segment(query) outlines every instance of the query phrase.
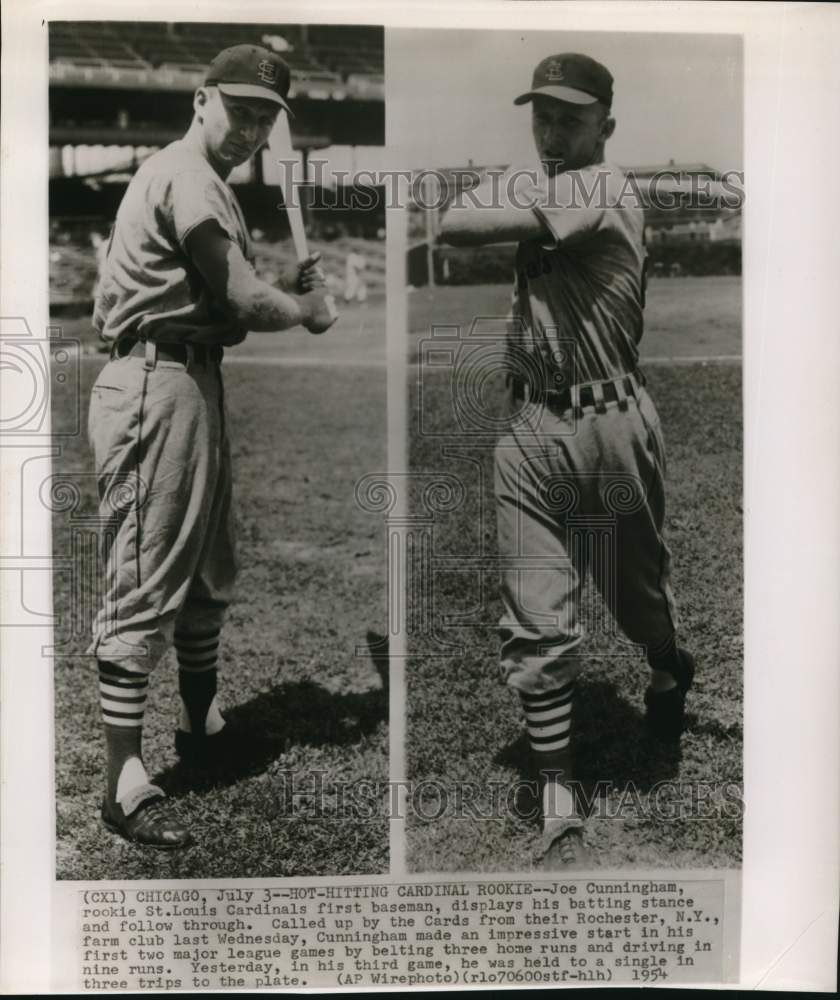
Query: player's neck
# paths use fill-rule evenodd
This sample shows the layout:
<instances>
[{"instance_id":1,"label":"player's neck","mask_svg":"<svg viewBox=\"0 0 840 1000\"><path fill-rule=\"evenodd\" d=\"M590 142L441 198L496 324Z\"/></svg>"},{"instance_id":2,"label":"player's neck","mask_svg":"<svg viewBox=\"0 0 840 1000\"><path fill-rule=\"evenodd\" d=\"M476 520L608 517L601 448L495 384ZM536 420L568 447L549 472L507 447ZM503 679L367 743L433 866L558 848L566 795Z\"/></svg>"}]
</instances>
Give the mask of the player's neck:
<instances>
[{"instance_id":1,"label":"player's neck","mask_svg":"<svg viewBox=\"0 0 840 1000\"><path fill-rule=\"evenodd\" d=\"M557 169L552 173L544 162L543 167L544 171L549 177L558 176L564 173L575 170L584 170L590 167L600 165L605 162L605 152L604 147L602 144L594 153L588 163L574 167L570 167L563 169Z\"/></svg>"},{"instance_id":2,"label":"player's neck","mask_svg":"<svg viewBox=\"0 0 840 1000\"><path fill-rule=\"evenodd\" d=\"M182 140L188 147L203 157L222 180L226 180L232 169L230 165L223 162L214 157L207 146L204 134L198 121L194 119Z\"/></svg>"}]
</instances>

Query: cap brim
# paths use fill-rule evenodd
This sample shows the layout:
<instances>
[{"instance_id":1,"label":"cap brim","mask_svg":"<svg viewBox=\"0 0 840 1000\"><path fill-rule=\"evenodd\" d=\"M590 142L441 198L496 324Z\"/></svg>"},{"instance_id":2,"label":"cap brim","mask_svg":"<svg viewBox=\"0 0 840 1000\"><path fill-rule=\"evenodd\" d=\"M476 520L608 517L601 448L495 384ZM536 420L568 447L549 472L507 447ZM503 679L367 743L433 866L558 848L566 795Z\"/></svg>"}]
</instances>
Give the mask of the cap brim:
<instances>
[{"instance_id":1,"label":"cap brim","mask_svg":"<svg viewBox=\"0 0 840 1000\"><path fill-rule=\"evenodd\" d=\"M585 105L596 103L600 98L586 92L569 87L557 86L551 86L536 89L521 95L514 100L514 105L521 105L530 101L536 96L546 96L574 104Z\"/></svg>"},{"instance_id":2,"label":"cap brim","mask_svg":"<svg viewBox=\"0 0 840 1000\"><path fill-rule=\"evenodd\" d=\"M282 107L290 114L292 114L291 108L276 92L268 88L252 84L242 84L220 83L216 85L221 93L231 97L257 98L269 101Z\"/></svg>"}]
</instances>

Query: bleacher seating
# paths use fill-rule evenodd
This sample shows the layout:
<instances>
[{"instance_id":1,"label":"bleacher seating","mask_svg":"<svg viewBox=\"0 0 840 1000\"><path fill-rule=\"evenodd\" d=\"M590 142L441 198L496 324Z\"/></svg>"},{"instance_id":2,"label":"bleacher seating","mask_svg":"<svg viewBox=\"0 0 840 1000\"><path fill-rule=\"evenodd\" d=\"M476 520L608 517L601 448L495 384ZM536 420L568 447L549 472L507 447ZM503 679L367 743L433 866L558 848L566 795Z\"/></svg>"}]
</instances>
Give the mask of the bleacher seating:
<instances>
[{"instance_id":1,"label":"bleacher seating","mask_svg":"<svg viewBox=\"0 0 840 1000\"><path fill-rule=\"evenodd\" d=\"M50 38L50 59L91 65L113 66L127 68L148 68L149 64L115 28L108 24L83 22L79 23L67 22L60 22L52 24Z\"/></svg>"},{"instance_id":2,"label":"bleacher seating","mask_svg":"<svg viewBox=\"0 0 840 1000\"><path fill-rule=\"evenodd\" d=\"M312 50L320 62L329 69L339 72L344 76L354 73L378 74L382 73L382 62L381 53L368 49L361 49L349 51L346 46L320 46Z\"/></svg>"},{"instance_id":3,"label":"bleacher seating","mask_svg":"<svg viewBox=\"0 0 840 1000\"><path fill-rule=\"evenodd\" d=\"M377 27L300 26L296 25L188 23L170 24L147 22L50 22L50 61L92 67L139 69L170 68L196 71L207 65L216 53L228 45L250 42L260 44L266 36L279 35L290 47L282 53L297 78L309 77L324 83L339 85L350 77L369 76L380 79L384 71L383 30Z\"/></svg>"}]
</instances>

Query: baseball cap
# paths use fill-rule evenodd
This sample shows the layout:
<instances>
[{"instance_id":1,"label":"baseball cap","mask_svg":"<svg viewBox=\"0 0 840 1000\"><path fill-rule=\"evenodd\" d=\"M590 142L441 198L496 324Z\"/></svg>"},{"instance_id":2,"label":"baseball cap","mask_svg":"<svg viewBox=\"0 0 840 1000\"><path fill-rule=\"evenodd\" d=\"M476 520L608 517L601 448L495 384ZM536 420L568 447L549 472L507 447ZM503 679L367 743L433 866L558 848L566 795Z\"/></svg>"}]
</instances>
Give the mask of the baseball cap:
<instances>
[{"instance_id":1,"label":"baseball cap","mask_svg":"<svg viewBox=\"0 0 840 1000\"><path fill-rule=\"evenodd\" d=\"M514 104L521 105L530 101L534 96L543 95L576 104L590 104L600 100L609 107L612 102L613 77L604 66L587 56L574 53L566 53L546 57L535 67L531 90L514 99Z\"/></svg>"},{"instance_id":2,"label":"baseball cap","mask_svg":"<svg viewBox=\"0 0 840 1000\"><path fill-rule=\"evenodd\" d=\"M291 112L286 100L289 91L291 75L288 65L274 52L261 46L246 44L240 44L225 49L214 58L209 67L205 79L205 85L216 85L222 94L233 97L258 98L271 101L283 107L286 111Z\"/></svg>"}]
</instances>

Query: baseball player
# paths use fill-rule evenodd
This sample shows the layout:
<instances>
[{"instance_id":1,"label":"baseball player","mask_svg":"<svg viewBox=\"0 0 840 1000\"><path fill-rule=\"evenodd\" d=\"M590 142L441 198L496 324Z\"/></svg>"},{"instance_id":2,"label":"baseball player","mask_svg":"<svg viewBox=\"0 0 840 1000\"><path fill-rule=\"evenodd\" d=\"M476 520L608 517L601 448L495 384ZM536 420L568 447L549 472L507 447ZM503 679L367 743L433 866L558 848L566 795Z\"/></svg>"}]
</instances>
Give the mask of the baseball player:
<instances>
[{"instance_id":1,"label":"baseball player","mask_svg":"<svg viewBox=\"0 0 840 1000\"><path fill-rule=\"evenodd\" d=\"M193 100L194 117L185 135L146 160L130 182L117 214L94 310L94 326L112 350L90 394L89 433L97 471L105 571L104 602L94 621L91 650L97 658L107 757L107 781L101 816L108 827L132 841L160 848L180 848L191 840L189 831L174 817L161 789L150 783L142 758L141 743L149 675L173 641L178 659L181 712L176 737L177 754L200 766L224 761L236 746L216 701L219 639L236 573L230 458L221 368L224 350L242 342L248 331L283 331L301 324L312 333L324 332L334 320L324 301L325 280L314 255L287 268L276 288L257 279L253 266L253 249L239 204L226 179L232 169L257 153L265 145L278 113L288 112L289 68L278 55L257 45L237 45L216 56Z\"/></svg>"},{"instance_id":2,"label":"baseball player","mask_svg":"<svg viewBox=\"0 0 840 1000\"><path fill-rule=\"evenodd\" d=\"M367 287L364 274L367 267L367 259L365 255L352 249L346 257L345 266L345 275L344 298L345 302L349 303L354 300L362 303L367 300Z\"/></svg>"},{"instance_id":3,"label":"baseball player","mask_svg":"<svg viewBox=\"0 0 840 1000\"><path fill-rule=\"evenodd\" d=\"M532 172L510 171L502 184L493 185L496 201L481 196L453 205L442 224L442 239L457 246L517 241L516 273L507 356L511 406L509 426L495 450L495 493L504 611L500 624L502 677L521 699L534 761L542 783L544 861L548 868L584 867L589 862L572 786L570 737L575 679L584 664L579 604L583 576L589 570L619 626L632 641L644 645L651 673L645 696L647 725L658 738L678 740L683 727L685 698L695 675L692 657L677 645L674 602L669 584L669 551L663 538L665 453L659 419L638 366L638 345L643 330L644 260L642 208L625 197L621 170L604 162L604 148L616 125L610 114L614 80L606 68L585 55L551 55L536 66L531 88L513 103L531 105L532 131L540 166Z\"/></svg>"}]
</instances>

